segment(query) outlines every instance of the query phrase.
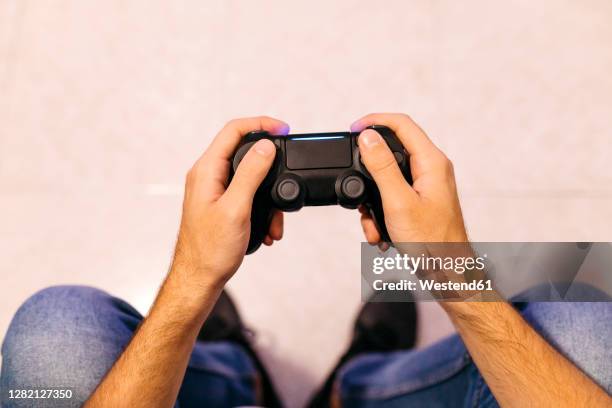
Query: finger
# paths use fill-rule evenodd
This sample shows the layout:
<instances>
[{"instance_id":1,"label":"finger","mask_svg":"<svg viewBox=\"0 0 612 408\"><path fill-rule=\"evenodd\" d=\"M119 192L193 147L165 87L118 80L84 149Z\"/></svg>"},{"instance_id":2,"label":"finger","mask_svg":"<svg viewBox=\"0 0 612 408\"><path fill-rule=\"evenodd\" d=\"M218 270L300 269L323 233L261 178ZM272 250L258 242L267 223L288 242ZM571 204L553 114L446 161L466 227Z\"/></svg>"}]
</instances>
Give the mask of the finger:
<instances>
[{"instance_id":1,"label":"finger","mask_svg":"<svg viewBox=\"0 0 612 408\"><path fill-rule=\"evenodd\" d=\"M398 166L394 156L387 144L377 131L366 129L360 134L358 143L362 160L368 170L372 176L380 191L383 202L395 200L401 200L412 199L416 194L406 181L401 171Z\"/></svg>"},{"instance_id":2,"label":"finger","mask_svg":"<svg viewBox=\"0 0 612 408\"><path fill-rule=\"evenodd\" d=\"M263 240L264 245L269 246L271 246L273 244L274 240L268 235L267 234L264 238L264 242Z\"/></svg>"},{"instance_id":3,"label":"finger","mask_svg":"<svg viewBox=\"0 0 612 408\"><path fill-rule=\"evenodd\" d=\"M265 130L272 134L287 134L290 126L281 121L267 116L257 117L233 120L227 123L214 139L208 148L195 163L189 173L189 179L197 183L203 200L210 201L216 201L225 192L227 180L229 173L229 161L243 136L253 130Z\"/></svg>"},{"instance_id":4,"label":"finger","mask_svg":"<svg viewBox=\"0 0 612 408\"><path fill-rule=\"evenodd\" d=\"M269 229L268 236L274 240L278 241L278 240L282 239L283 233L284 216L282 211L275 210L272 217Z\"/></svg>"},{"instance_id":5,"label":"finger","mask_svg":"<svg viewBox=\"0 0 612 408\"><path fill-rule=\"evenodd\" d=\"M362 213L361 218L361 223L365 238L368 243L372 245L376 245L380 242L381 238L380 234L371 216Z\"/></svg>"},{"instance_id":6,"label":"finger","mask_svg":"<svg viewBox=\"0 0 612 408\"><path fill-rule=\"evenodd\" d=\"M440 159L445 157L419 126L408 116L404 114L369 114L358 120L351 125L351 130L359 132L368 127L374 125L382 125L391 129L396 135L410 156L418 160L419 166L411 166L412 174L415 179L419 177L422 172L426 171L430 167L436 166Z\"/></svg>"},{"instance_id":7,"label":"finger","mask_svg":"<svg viewBox=\"0 0 612 408\"><path fill-rule=\"evenodd\" d=\"M432 151L438 150L437 148L424 132L408 115L395 113L373 113L365 116L355 122L351 126L351 131L360 132L369 126L376 125L382 125L391 129L398 137L410 155L425 153Z\"/></svg>"},{"instance_id":8,"label":"finger","mask_svg":"<svg viewBox=\"0 0 612 408\"><path fill-rule=\"evenodd\" d=\"M273 135L286 135L289 131L289 125L286 123L277 119L265 116L248 118L235 119L227 123L221 131L217 135L207 150L206 155L212 158L221 158L228 161L232 156L241 140L248 132L261 130L266 131Z\"/></svg>"},{"instance_id":9,"label":"finger","mask_svg":"<svg viewBox=\"0 0 612 408\"><path fill-rule=\"evenodd\" d=\"M250 209L255 193L266 176L273 162L276 151L274 143L267 139L262 139L255 143L248 151L240 163L231 182L222 198L227 201L228 205L245 205Z\"/></svg>"}]
</instances>

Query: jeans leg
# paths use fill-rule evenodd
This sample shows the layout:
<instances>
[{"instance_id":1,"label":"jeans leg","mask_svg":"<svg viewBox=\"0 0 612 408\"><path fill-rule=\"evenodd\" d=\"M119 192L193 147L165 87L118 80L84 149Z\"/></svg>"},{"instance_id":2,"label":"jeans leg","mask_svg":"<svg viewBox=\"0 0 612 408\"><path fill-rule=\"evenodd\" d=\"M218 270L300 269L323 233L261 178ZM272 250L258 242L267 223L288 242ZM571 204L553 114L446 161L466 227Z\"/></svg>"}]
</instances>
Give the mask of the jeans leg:
<instances>
[{"instance_id":1,"label":"jeans leg","mask_svg":"<svg viewBox=\"0 0 612 408\"><path fill-rule=\"evenodd\" d=\"M32 296L19 308L10 325L2 346L2 369L0 381L2 407L61 406L80 406L88 397L127 345L142 317L138 312L126 303L103 292L89 287L68 286L46 288ZM72 390L72 397L69 401L54 400L9 399L9 389L63 388Z\"/></svg>"},{"instance_id":2,"label":"jeans leg","mask_svg":"<svg viewBox=\"0 0 612 408\"><path fill-rule=\"evenodd\" d=\"M612 393L612 342L612 302L573 302L569 303L559 302L544 302L542 303L532 303L525 309L523 316L554 348L558 350L609 393Z\"/></svg>"},{"instance_id":3,"label":"jeans leg","mask_svg":"<svg viewBox=\"0 0 612 408\"><path fill-rule=\"evenodd\" d=\"M408 406L453 407L497 406L497 402L472 361L459 337L455 335L426 349L392 353L367 354L353 359L339 373L335 389L343 406L350 407L404 407ZM528 303L521 312L523 316L546 340L607 391L612 393L612 368L609 363L612 359L612 324L612 303L604 302L593 303L567 302Z\"/></svg>"},{"instance_id":4,"label":"jeans leg","mask_svg":"<svg viewBox=\"0 0 612 408\"><path fill-rule=\"evenodd\" d=\"M20 307L10 325L2 346L2 369L0 375L0 402L2 407L79 407L86 400L126 347L142 319L141 315L127 303L97 289L79 286L60 286L45 289L35 294ZM197 344L193 352L179 398L181 405L189 407L193 402L190 397L206 398L197 400L201 404L206 401L207 406L220 407L230 406L236 403L249 404L254 402L253 380L255 371L247 355L239 346L228 343L212 343L204 345ZM71 400L31 399L10 399L9 389L61 388L73 390Z\"/></svg>"},{"instance_id":5,"label":"jeans leg","mask_svg":"<svg viewBox=\"0 0 612 408\"><path fill-rule=\"evenodd\" d=\"M452 336L424 349L386 353L369 353L354 358L343 367L338 374L334 390L338 394L343 407L374 407L397 408L409 406L446 407L465 407L466 391L471 385L475 370L463 344L458 336Z\"/></svg>"}]
</instances>

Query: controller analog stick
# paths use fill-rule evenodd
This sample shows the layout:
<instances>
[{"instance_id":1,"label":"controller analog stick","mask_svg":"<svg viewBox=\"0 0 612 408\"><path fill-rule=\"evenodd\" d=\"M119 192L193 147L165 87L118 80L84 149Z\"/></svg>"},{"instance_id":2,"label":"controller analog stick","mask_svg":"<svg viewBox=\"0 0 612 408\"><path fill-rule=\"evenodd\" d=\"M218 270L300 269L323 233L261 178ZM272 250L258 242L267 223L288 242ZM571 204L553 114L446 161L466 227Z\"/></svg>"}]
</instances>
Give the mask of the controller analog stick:
<instances>
[{"instance_id":1,"label":"controller analog stick","mask_svg":"<svg viewBox=\"0 0 612 408\"><path fill-rule=\"evenodd\" d=\"M283 201L287 202L291 202L295 200L300 194L300 186L296 180L290 179L285 179L280 182L277 187L277 197Z\"/></svg>"},{"instance_id":2,"label":"controller analog stick","mask_svg":"<svg viewBox=\"0 0 612 408\"><path fill-rule=\"evenodd\" d=\"M335 190L339 204L346 208L356 208L365 201L367 193L365 182L363 176L355 171L351 171L341 175L336 179Z\"/></svg>"},{"instance_id":3,"label":"controller analog stick","mask_svg":"<svg viewBox=\"0 0 612 408\"><path fill-rule=\"evenodd\" d=\"M306 194L306 190L301 179L297 176L292 174L287 174L278 179L272 188L271 193L271 198L276 208L280 209L283 211L295 211L300 209L304 204Z\"/></svg>"},{"instance_id":4,"label":"controller analog stick","mask_svg":"<svg viewBox=\"0 0 612 408\"><path fill-rule=\"evenodd\" d=\"M361 177L357 176L347 176L342 182L341 186L341 190L344 196L350 200L354 200L360 198L364 194L365 190L365 185Z\"/></svg>"}]
</instances>

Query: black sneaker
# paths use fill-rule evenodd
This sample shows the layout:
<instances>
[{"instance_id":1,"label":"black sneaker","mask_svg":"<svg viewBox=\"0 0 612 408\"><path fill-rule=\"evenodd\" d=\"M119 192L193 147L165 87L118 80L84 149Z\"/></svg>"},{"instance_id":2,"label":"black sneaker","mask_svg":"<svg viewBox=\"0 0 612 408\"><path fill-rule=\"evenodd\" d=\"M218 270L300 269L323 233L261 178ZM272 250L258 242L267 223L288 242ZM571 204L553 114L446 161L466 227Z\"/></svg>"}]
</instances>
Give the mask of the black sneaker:
<instances>
[{"instance_id":1,"label":"black sneaker","mask_svg":"<svg viewBox=\"0 0 612 408\"><path fill-rule=\"evenodd\" d=\"M223 290L216 303L198 334L197 341L203 342L220 341L228 341L237 343L244 348L244 349L251 358L260 376L262 389L262 403L265 407L272 408L281 408L282 404L266 370L251 344L252 340L254 336L253 332L245 327L241 319L238 311L234 303L225 290Z\"/></svg>"},{"instance_id":2,"label":"black sneaker","mask_svg":"<svg viewBox=\"0 0 612 408\"><path fill-rule=\"evenodd\" d=\"M342 356L319 391L314 395L307 407L316 408L330 407L330 400L336 375L342 365L359 354L371 352L388 352L413 348L416 342L417 326L417 312L415 303L367 302L361 309L355 322L352 340L348 349Z\"/></svg>"}]
</instances>

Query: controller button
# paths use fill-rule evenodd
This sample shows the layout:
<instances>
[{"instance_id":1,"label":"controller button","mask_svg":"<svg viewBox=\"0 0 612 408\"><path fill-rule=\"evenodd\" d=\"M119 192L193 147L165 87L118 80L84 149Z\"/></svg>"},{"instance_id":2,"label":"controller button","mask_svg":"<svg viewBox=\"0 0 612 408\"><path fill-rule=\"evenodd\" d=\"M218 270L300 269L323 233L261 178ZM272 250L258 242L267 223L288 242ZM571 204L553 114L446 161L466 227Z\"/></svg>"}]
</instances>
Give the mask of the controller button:
<instances>
[{"instance_id":1,"label":"controller button","mask_svg":"<svg viewBox=\"0 0 612 408\"><path fill-rule=\"evenodd\" d=\"M395 159L398 164L401 164L403 160L403 154L399 152L393 152Z\"/></svg>"},{"instance_id":2,"label":"controller button","mask_svg":"<svg viewBox=\"0 0 612 408\"><path fill-rule=\"evenodd\" d=\"M297 181L290 179L285 179L280 182L277 187L277 191L278 197L284 201L289 202L293 201L299 196L300 192L300 187Z\"/></svg>"},{"instance_id":3,"label":"controller button","mask_svg":"<svg viewBox=\"0 0 612 408\"><path fill-rule=\"evenodd\" d=\"M352 199L356 199L362 196L365 190L365 186L363 181L360 177L356 176L347 176L342 182L341 186L342 192L347 198Z\"/></svg>"}]
</instances>

